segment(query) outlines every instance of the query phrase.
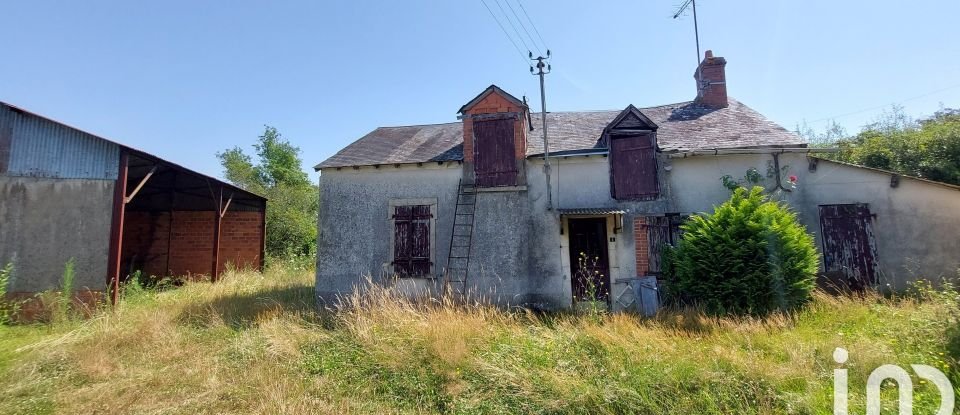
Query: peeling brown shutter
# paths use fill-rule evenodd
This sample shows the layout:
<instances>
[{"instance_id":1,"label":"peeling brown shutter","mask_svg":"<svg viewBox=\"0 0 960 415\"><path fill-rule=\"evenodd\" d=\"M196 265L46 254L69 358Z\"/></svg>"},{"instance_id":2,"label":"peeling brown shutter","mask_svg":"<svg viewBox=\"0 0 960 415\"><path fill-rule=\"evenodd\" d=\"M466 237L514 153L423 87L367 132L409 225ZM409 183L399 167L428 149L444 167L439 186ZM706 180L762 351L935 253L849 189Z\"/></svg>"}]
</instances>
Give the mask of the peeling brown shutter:
<instances>
[{"instance_id":1,"label":"peeling brown shutter","mask_svg":"<svg viewBox=\"0 0 960 415\"><path fill-rule=\"evenodd\" d=\"M516 185L518 172L514 142L514 118L506 118L491 120L477 120L473 121L474 146L474 154L476 185L482 187L511 186Z\"/></svg>"},{"instance_id":2,"label":"peeling brown shutter","mask_svg":"<svg viewBox=\"0 0 960 415\"><path fill-rule=\"evenodd\" d=\"M394 214L394 272L401 276L422 276L430 274L430 221L432 217L429 205L414 205L410 206L396 206Z\"/></svg>"},{"instance_id":3,"label":"peeling brown shutter","mask_svg":"<svg viewBox=\"0 0 960 415\"><path fill-rule=\"evenodd\" d=\"M654 142L652 134L643 134L643 135L620 137L612 137L610 147L611 181L613 197L619 200L652 200L658 197L658 190L657 172Z\"/></svg>"},{"instance_id":4,"label":"peeling brown shutter","mask_svg":"<svg viewBox=\"0 0 960 415\"><path fill-rule=\"evenodd\" d=\"M876 248L872 228L872 217L867 204L840 204L836 205L820 205L819 209L823 250L824 270L829 273L840 273L846 280L846 284L855 289L863 289L877 282Z\"/></svg>"}]
</instances>

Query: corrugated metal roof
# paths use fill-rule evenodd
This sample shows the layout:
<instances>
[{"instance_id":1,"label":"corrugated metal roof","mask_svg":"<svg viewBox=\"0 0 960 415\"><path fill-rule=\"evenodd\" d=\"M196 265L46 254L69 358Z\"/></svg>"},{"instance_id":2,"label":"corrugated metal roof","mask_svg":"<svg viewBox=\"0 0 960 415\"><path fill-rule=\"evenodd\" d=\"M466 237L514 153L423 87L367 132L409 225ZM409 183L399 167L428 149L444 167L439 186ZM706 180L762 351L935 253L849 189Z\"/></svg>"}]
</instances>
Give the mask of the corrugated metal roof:
<instances>
[{"instance_id":1,"label":"corrugated metal roof","mask_svg":"<svg viewBox=\"0 0 960 415\"><path fill-rule=\"evenodd\" d=\"M625 210L614 208L568 208L564 209L556 209L560 215L603 215L622 214L626 214Z\"/></svg>"},{"instance_id":2,"label":"corrugated metal roof","mask_svg":"<svg viewBox=\"0 0 960 415\"><path fill-rule=\"evenodd\" d=\"M259 201L266 201L265 197L249 191L211 176L206 175L148 153L84 131L43 116L0 101L0 129L13 125L13 136L11 153L21 151L17 154L10 154L11 168L2 174L37 177L60 178L87 178L116 180L118 175L121 151L127 152L134 156L161 164L204 180L209 180L237 193ZM20 143L16 144L19 135L25 137ZM18 165L15 172L13 167L14 159Z\"/></svg>"},{"instance_id":3,"label":"corrugated metal roof","mask_svg":"<svg viewBox=\"0 0 960 415\"><path fill-rule=\"evenodd\" d=\"M9 159L6 175L51 178L116 180L118 174L120 146L92 135L5 105L0 104L0 126L12 129Z\"/></svg>"}]
</instances>

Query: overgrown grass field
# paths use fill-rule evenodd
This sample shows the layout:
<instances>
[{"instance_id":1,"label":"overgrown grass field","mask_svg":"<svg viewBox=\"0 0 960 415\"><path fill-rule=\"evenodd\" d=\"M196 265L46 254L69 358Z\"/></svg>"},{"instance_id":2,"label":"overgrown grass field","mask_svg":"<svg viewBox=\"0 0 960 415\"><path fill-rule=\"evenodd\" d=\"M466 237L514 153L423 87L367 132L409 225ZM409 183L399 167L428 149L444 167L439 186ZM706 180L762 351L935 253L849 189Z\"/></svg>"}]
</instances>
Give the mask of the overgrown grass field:
<instances>
[{"instance_id":1,"label":"overgrown grass field","mask_svg":"<svg viewBox=\"0 0 960 415\"><path fill-rule=\"evenodd\" d=\"M164 292L130 290L116 310L105 310L88 319L75 318L44 325L0 326L0 413L141 413L146 414L297 413L545 413L800 414L833 413L833 349L843 347L850 351L849 369L851 413L864 413L864 386L870 371L883 364L926 364L940 368L960 386L957 292L924 290L915 295L892 298L870 295L854 298L817 294L812 304L799 313L763 318L712 318L693 311L672 311L650 320L624 314L540 315L480 306L456 306L442 302L412 303L383 288L345 299L342 311L317 313L313 297L312 272L273 268L265 273L231 272L218 284L199 282ZM915 379L915 413L934 413L939 401L936 389ZM894 387L886 387L884 413L894 413Z\"/></svg>"}]
</instances>

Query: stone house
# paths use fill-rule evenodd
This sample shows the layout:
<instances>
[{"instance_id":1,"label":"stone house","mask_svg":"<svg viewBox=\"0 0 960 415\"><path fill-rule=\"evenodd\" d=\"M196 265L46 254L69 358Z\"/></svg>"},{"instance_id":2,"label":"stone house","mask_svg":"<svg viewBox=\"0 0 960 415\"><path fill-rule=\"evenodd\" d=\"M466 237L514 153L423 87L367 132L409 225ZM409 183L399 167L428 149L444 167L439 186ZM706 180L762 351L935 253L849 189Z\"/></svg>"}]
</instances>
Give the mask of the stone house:
<instances>
[{"instance_id":1,"label":"stone house","mask_svg":"<svg viewBox=\"0 0 960 415\"><path fill-rule=\"evenodd\" d=\"M481 296L497 304L565 308L586 297L607 301L613 309L641 307L647 313L655 309L661 249L676 240L683 217L708 210L727 199L731 192L721 184L721 177L742 178L749 170L795 209L823 252L823 276L851 285L887 285L903 289L911 279L955 276L960 263L960 187L822 159L801 138L727 95L724 59L707 51L700 67L695 100L640 109L629 104L623 111L551 112L546 117L548 152L544 148L539 114L531 114L525 102L492 85L458 109L461 121L442 124L377 128L315 167L321 174L316 293L325 302L350 291L369 276L378 283L394 284L411 291L449 290Z\"/></svg>"}]
</instances>

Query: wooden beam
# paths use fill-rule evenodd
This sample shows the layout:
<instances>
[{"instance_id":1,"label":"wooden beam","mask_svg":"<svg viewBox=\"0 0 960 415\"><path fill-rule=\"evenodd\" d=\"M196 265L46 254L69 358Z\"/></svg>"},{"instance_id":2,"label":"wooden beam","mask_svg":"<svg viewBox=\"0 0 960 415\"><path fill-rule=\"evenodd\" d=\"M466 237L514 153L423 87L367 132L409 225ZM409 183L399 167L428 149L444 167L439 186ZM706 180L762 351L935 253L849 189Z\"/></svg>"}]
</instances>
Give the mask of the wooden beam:
<instances>
[{"instance_id":1,"label":"wooden beam","mask_svg":"<svg viewBox=\"0 0 960 415\"><path fill-rule=\"evenodd\" d=\"M216 207L214 219L213 251L212 258L212 282L217 282L219 278L219 254L221 230L221 226L223 206L223 187L219 186L219 194L215 198Z\"/></svg>"},{"instance_id":2,"label":"wooden beam","mask_svg":"<svg viewBox=\"0 0 960 415\"><path fill-rule=\"evenodd\" d=\"M125 152L121 152L119 164L118 177L115 183L110 239L108 251L108 286L110 290L110 294L111 304L115 306L118 301L120 273L120 266L122 254L122 242L125 207L125 196L129 167L129 155Z\"/></svg>"},{"instance_id":3,"label":"wooden beam","mask_svg":"<svg viewBox=\"0 0 960 415\"><path fill-rule=\"evenodd\" d=\"M267 202L263 200L262 204L260 229L260 247L259 252L260 256L259 269L262 273L264 271L265 261L265 244L266 222L266 216Z\"/></svg>"},{"instance_id":4,"label":"wooden beam","mask_svg":"<svg viewBox=\"0 0 960 415\"><path fill-rule=\"evenodd\" d=\"M177 175L177 171L173 170L174 173L171 182L172 183L169 189L168 221L167 235L168 237L166 255L166 260L165 273L169 275L171 272L170 264L173 233L173 223L174 208L176 200L176 191L175 193Z\"/></svg>"},{"instance_id":5,"label":"wooden beam","mask_svg":"<svg viewBox=\"0 0 960 415\"><path fill-rule=\"evenodd\" d=\"M233 198L233 194L231 193L227 201L220 211L220 218L223 218L225 214L229 208L230 204L231 203Z\"/></svg>"},{"instance_id":6,"label":"wooden beam","mask_svg":"<svg viewBox=\"0 0 960 415\"><path fill-rule=\"evenodd\" d=\"M157 171L157 166L154 166L139 183L135 188L130 195L127 195L124 199L124 203L128 205L132 199L141 189L153 175Z\"/></svg>"}]
</instances>

